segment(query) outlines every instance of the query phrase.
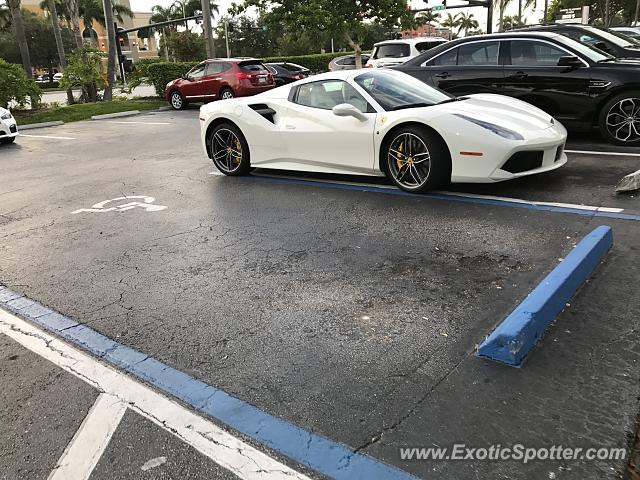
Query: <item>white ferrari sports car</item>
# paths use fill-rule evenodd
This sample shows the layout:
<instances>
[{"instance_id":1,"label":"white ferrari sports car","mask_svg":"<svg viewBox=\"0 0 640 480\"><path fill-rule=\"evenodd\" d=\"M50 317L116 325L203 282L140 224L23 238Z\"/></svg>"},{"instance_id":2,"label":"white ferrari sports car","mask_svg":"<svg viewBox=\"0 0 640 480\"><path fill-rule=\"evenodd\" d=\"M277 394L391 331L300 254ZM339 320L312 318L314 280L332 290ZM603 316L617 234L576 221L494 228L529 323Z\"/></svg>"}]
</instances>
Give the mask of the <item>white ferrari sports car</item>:
<instances>
[{"instance_id":1,"label":"white ferrari sports car","mask_svg":"<svg viewBox=\"0 0 640 480\"><path fill-rule=\"evenodd\" d=\"M449 182L496 182L556 169L566 163L564 148L567 130L544 111L524 102L504 96L487 94L453 97L401 72L377 69L332 72L311 77L250 97L219 101L205 105L200 109L201 137L206 152L220 171L227 175L246 175L252 167L343 174L387 176L402 190L417 192L437 188Z\"/></svg>"}]
</instances>

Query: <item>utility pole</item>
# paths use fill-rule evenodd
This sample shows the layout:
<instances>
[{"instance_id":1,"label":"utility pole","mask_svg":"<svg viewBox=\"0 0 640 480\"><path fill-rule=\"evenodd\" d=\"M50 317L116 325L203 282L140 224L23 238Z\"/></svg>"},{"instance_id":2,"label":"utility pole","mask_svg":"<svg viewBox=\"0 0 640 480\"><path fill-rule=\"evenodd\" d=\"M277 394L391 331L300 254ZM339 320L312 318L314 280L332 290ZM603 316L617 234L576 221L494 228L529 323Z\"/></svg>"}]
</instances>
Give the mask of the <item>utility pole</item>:
<instances>
[{"instance_id":1,"label":"utility pole","mask_svg":"<svg viewBox=\"0 0 640 480\"><path fill-rule=\"evenodd\" d=\"M213 35L211 21L211 13L210 0L201 0L201 3L203 15L203 25L204 33L206 41L206 51L208 58L215 58L215 48Z\"/></svg>"},{"instance_id":2,"label":"utility pole","mask_svg":"<svg viewBox=\"0 0 640 480\"><path fill-rule=\"evenodd\" d=\"M225 39L226 45L226 54L227 58L230 58L230 52L228 34L228 22L226 19L224 22Z\"/></svg>"}]
</instances>

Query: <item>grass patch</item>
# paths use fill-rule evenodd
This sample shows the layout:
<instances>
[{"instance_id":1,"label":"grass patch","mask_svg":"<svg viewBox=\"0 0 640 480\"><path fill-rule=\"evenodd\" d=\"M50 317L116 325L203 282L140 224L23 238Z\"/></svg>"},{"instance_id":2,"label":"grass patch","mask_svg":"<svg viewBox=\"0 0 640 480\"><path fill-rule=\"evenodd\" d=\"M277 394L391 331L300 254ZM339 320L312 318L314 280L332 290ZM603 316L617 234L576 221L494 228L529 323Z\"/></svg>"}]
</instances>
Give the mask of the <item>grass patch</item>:
<instances>
[{"instance_id":1,"label":"grass patch","mask_svg":"<svg viewBox=\"0 0 640 480\"><path fill-rule=\"evenodd\" d=\"M97 115L135 110L145 111L154 109L168 105L166 101L159 99L155 99L145 100L139 99L137 100L117 100L110 102L103 102L69 105L49 109L27 110L14 110L13 113L19 126L24 125L43 122L56 121L60 120L66 123L71 122L90 119L92 116Z\"/></svg>"}]
</instances>

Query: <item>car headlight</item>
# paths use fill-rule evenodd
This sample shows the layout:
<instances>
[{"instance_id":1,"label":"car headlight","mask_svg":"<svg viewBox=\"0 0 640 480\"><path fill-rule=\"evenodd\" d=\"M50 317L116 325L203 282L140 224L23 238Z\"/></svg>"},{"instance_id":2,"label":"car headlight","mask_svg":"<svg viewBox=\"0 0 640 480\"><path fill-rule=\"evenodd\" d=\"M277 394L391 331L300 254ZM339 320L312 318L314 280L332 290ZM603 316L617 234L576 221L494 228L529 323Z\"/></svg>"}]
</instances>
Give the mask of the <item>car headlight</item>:
<instances>
[{"instance_id":1,"label":"car headlight","mask_svg":"<svg viewBox=\"0 0 640 480\"><path fill-rule=\"evenodd\" d=\"M511 140L524 140L523 136L517 132L482 120L477 119L461 114L453 114L463 119L475 124L492 132L504 138Z\"/></svg>"},{"instance_id":2,"label":"car headlight","mask_svg":"<svg viewBox=\"0 0 640 480\"><path fill-rule=\"evenodd\" d=\"M8 120L13 118L11 113L7 113L0 116L0 119L4 120Z\"/></svg>"}]
</instances>

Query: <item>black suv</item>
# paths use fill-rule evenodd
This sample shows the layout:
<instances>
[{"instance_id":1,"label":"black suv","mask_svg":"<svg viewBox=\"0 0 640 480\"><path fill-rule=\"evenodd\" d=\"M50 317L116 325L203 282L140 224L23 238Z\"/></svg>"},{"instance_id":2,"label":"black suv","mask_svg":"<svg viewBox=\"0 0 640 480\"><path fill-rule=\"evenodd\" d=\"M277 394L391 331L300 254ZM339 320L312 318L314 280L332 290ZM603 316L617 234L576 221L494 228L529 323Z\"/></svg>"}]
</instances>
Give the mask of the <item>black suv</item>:
<instances>
[{"instance_id":1,"label":"black suv","mask_svg":"<svg viewBox=\"0 0 640 480\"><path fill-rule=\"evenodd\" d=\"M458 96L479 93L494 93L518 98L542 109L562 122L568 129L581 130L597 127L608 142L625 145L640 145L640 61L618 59L562 35L546 32L526 31L467 37L443 44L393 68L411 75L437 88Z\"/></svg>"},{"instance_id":2,"label":"black suv","mask_svg":"<svg viewBox=\"0 0 640 480\"><path fill-rule=\"evenodd\" d=\"M554 24L552 25L527 27L511 31L537 31L557 33L561 34L578 41L586 45L594 47L617 58L640 58L640 42L626 36L600 28L587 25L577 24Z\"/></svg>"}]
</instances>

